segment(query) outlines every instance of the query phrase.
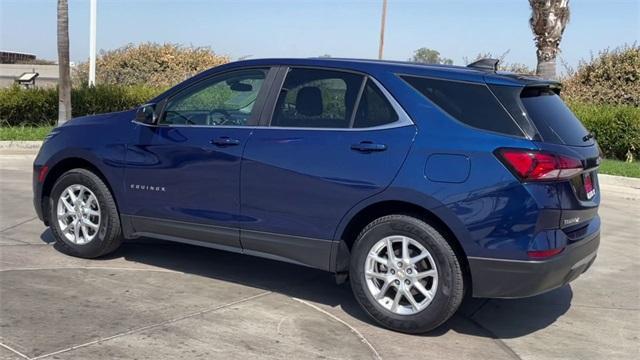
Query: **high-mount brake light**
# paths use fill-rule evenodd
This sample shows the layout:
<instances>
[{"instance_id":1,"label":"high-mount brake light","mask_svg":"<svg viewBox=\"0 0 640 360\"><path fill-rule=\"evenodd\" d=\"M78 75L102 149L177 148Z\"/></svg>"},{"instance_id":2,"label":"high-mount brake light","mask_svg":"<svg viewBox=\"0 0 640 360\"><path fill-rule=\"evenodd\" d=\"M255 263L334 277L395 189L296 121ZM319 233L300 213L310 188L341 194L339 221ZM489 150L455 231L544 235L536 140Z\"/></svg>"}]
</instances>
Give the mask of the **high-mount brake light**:
<instances>
[{"instance_id":1,"label":"high-mount brake light","mask_svg":"<svg viewBox=\"0 0 640 360\"><path fill-rule=\"evenodd\" d=\"M499 159L519 177L523 181L538 181L561 180L568 179L582 172L583 166L580 160L567 156L534 150L522 149L505 148L503 149L498 149L496 153Z\"/></svg>"}]
</instances>

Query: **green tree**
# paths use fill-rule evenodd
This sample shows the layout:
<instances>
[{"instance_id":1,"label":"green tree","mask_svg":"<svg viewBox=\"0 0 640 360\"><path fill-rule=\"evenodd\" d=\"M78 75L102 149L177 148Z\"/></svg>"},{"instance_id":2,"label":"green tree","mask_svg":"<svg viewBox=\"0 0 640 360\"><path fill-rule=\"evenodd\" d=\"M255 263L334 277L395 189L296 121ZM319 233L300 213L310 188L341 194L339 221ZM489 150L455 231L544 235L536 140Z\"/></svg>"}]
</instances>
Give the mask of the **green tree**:
<instances>
[{"instance_id":1,"label":"green tree","mask_svg":"<svg viewBox=\"0 0 640 360\"><path fill-rule=\"evenodd\" d=\"M410 61L419 63L430 64L439 64L452 65L454 61L448 58L440 57L440 53L438 51L424 47L414 50L414 56L408 60Z\"/></svg>"},{"instance_id":2,"label":"green tree","mask_svg":"<svg viewBox=\"0 0 640 360\"><path fill-rule=\"evenodd\" d=\"M563 88L561 93L565 100L572 102L603 104L627 105L640 108L640 46L635 43L611 50L607 49L601 51L596 55L592 55L589 60L581 60L576 70L567 67L567 74L563 81Z\"/></svg>"}]
</instances>

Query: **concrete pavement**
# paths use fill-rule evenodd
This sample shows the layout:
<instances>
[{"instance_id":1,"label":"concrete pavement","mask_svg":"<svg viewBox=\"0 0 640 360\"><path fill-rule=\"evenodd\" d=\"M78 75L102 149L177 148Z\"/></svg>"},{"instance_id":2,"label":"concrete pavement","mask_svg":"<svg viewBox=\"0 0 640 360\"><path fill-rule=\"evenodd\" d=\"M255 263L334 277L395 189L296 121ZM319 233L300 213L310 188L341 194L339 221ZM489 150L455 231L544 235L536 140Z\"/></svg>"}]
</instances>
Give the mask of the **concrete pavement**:
<instances>
[{"instance_id":1,"label":"concrete pavement","mask_svg":"<svg viewBox=\"0 0 640 360\"><path fill-rule=\"evenodd\" d=\"M126 243L114 254L105 259L85 260L69 257L57 251L51 234L35 217L31 203L31 153L12 154L0 153L0 359L97 359L110 358L141 359L239 358L416 359L603 359L634 359L640 357L640 244L637 237L640 227L640 189L608 181L601 185L603 200L600 212L603 223L601 250L594 266L573 284L546 294L523 300L468 300L453 319L432 333L420 336L395 333L374 325L358 307L347 285L337 286L330 274L279 262L191 246L146 239Z\"/></svg>"}]
</instances>

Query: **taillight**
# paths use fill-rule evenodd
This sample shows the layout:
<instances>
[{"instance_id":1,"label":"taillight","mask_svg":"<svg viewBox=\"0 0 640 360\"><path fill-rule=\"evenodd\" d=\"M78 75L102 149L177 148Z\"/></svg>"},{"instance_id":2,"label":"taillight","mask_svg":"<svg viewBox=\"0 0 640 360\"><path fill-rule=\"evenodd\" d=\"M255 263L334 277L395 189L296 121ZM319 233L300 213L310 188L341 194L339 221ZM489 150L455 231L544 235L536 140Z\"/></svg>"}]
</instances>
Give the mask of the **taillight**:
<instances>
[{"instance_id":1,"label":"taillight","mask_svg":"<svg viewBox=\"0 0 640 360\"><path fill-rule=\"evenodd\" d=\"M567 156L526 149L509 149L498 149L496 153L505 165L513 171L522 181L528 181L562 180L570 178L583 171L582 161Z\"/></svg>"}]
</instances>

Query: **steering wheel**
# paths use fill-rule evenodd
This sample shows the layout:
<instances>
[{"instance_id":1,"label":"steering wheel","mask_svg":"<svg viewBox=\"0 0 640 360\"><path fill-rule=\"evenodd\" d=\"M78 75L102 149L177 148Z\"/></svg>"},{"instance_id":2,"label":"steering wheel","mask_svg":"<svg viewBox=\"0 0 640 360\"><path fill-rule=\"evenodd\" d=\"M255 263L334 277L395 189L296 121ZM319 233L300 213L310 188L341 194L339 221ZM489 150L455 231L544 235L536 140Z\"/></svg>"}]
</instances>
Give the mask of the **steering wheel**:
<instances>
[{"instance_id":1,"label":"steering wheel","mask_svg":"<svg viewBox=\"0 0 640 360\"><path fill-rule=\"evenodd\" d=\"M215 109L210 111L208 117L208 121L210 125L226 125L228 121L232 120L232 118L229 112L223 109ZM211 121L212 116L217 113L220 114L224 117L223 118L222 122L213 124Z\"/></svg>"},{"instance_id":2,"label":"steering wheel","mask_svg":"<svg viewBox=\"0 0 640 360\"><path fill-rule=\"evenodd\" d=\"M190 119L179 112L177 111L170 111L170 110L165 113L168 114L176 115L181 118L184 119L186 125L187 124L195 124L195 122L194 122ZM166 119L166 116L165 117Z\"/></svg>"}]
</instances>

